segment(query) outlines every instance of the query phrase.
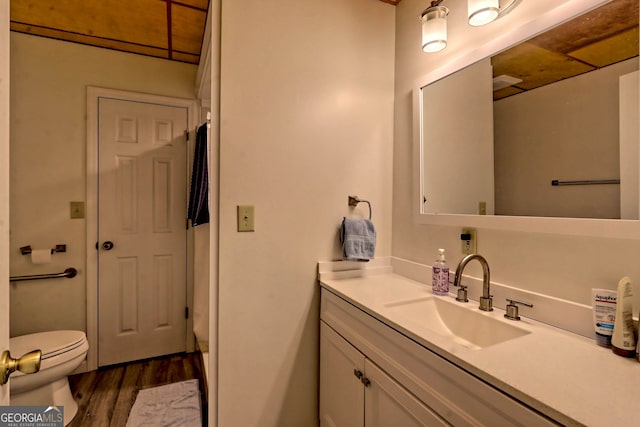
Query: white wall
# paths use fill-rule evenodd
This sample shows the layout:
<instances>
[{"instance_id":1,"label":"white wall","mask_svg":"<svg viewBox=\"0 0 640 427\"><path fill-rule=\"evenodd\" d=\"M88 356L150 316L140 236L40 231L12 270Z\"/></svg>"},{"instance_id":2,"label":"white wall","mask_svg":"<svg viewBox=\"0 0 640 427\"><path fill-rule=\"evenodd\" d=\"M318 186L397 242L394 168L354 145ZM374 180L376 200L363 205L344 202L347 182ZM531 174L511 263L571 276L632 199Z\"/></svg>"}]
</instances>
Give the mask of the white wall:
<instances>
[{"instance_id":1,"label":"white wall","mask_svg":"<svg viewBox=\"0 0 640 427\"><path fill-rule=\"evenodd\" d=\"M15 33L11 33L11 200L11 220L10 263L11 275L37 274L63 271L66 267L75 267L81 272L76 278L50 281L20 282L11 286L11 336L53 329L71 329L86 330L85 275L86 248L85 219L69 219L69 201L85 201L86 129L86 89L89 85L194 99L196 66ZM51 247L57 244L67 244L67 253L53 255L52 264L33 266L28 258L19 254L19 247L27 245L37 248Z\"/></svg>"},{"instance_id":2,"label":"white wall","mask_svg":"<svg viewBox=\"0 0 640 427\"><path fill-rule=\"evenodd\" d=\"M220 204L219 327L219 426L312 426L318 423L317 401L319 290L316 278L316 262L339 258L338 229L343 216L352 215L346 199L351 193L371 201L378 236L376 256L388 256L391 252L391 210L393 135L394 7L376 0L286 0L269 2L250 0L222 3ZM236 205L255 205L255 233L236 233ZM359 206L353 216L368 216L366 204Z\"/></svg>"},{"instance_id":3,"label":"white wall","mask_svg":"<svg viewBox=\"0 0 640 427\"><path fill-rule=\"evenodd\" d=\"M565 2L542 0L523 2L510 14L486 27L472 28L467 25L463 2L449 3L449 45L443 52L428 55L420 51L420 30L417 18L426 3L421 0L404 0L397 6L396 27L396 87L394 143L393 246L392 255L422 263L430 263L439 247L447 249L451 263L456 264L462 256L460 252L459 228L418 225L413 222L412 165L412 104L411 91L415 82L428 72L444 64L464 51L481 47L484 43L502 34L511 26L518 26L545 10ZM592 287L614 288L621 276L629 275L636 283L640 283L640 264L638 260L640 240L627 240L499 231L480 229L478 233L478 252L484 255L491 265L492 280L517 287L590 305L590 291ZM461 179L454 167L447 179ZM636 291L636 313L640 302ZM482 274L476 268L475 275Z\"/></svg>"}]
</instances>

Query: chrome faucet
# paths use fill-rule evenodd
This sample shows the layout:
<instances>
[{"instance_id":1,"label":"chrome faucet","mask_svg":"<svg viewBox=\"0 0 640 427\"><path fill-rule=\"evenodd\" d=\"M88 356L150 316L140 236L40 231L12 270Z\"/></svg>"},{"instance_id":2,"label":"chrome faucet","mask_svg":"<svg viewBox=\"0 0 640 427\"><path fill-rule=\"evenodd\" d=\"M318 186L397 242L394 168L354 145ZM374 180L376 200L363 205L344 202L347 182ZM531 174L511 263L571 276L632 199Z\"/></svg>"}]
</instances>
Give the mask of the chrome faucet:
<instances>
[{"instance_id":1,"label":"chrome faucet","mask_svg":"<svg viewBox=\"0 0 640 427\"><path fill-rule=\"evenodd\" d=\"M459 287L466 293L466 287L461 286L462 272L466 265L471 261L475 259L479 261L483 269L483 290L482 297L480 297L480 304L479 309L485 311L492 311L492 295L490 295L490 271L489 266L485 258L478 254L471 254L464 257L457 266L454 281L454 286ZM463 300L462 298L457 300Z\"/></svg>"}]
</instances>

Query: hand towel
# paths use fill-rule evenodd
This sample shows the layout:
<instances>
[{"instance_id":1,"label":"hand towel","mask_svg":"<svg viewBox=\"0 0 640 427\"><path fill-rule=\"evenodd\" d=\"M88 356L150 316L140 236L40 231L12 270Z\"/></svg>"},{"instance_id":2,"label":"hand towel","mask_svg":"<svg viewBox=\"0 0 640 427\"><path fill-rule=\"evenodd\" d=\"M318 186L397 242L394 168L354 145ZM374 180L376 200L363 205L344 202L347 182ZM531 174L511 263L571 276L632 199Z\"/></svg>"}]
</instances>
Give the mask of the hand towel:
<instances>
[{"instance_id":1,"label":"hand towel","mask_svg":"<svg viewBox=\"0 0 640 427\"><path fill-rule=\"evenodd\" d=\"M209 193L208 182L207 142L207 137L208 129L206 123L197 129L193 163L188 212L188 218L191 219L193 227L209 222L208 191Z\"/></svg>"},{"instance_id":2,"label":"hand towel","mask_svg":"<svg viewBox=\"0 0 640 427\"><path fill-rule=\"evenodd\" d=\"M340 239L343 245L343 260L366 262L374 258L376 240L376 232L372 221L368 219L359 219L359 220L344 218L341 227L341 234Z\"/></svg>"}]
</instances>

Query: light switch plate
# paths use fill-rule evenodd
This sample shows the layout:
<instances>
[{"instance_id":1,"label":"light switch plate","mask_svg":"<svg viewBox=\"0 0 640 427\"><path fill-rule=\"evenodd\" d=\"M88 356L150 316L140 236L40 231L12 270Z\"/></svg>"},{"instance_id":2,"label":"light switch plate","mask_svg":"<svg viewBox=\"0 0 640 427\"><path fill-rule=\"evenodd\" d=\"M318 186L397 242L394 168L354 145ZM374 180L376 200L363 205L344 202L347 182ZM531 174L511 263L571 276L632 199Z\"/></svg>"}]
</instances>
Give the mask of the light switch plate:
<instances>
[{"instance_id":1,"label":"light switch plate","mask_svg":"<svg viewBox=\"0 0 640 427\"><path fill-rule=\"evenodd\" d=\"M478 204L478 215L486 215L486 202L484 201L479 201Z\"/></svg>"},{"instance_id":2,"label":"light switch plate","mask_svg":"<svg viewBox=\"0 0 640 427\"><path fill-rule=\"evenodd\" d=\"M70 204L70 218L73 219L80 219L85 217L85 206L83 201L71 201Z\"/></svg>"},{"instance_id":3,"label":"light switch plate","mask_svg":"<svg viewBox=\"0 0 640 427\"><path fill-rule=\"evenodd\" d=\"M237 205L237 232L251 232L255 231L254 206L252 205Z\"/></svg>"}]
</instances>

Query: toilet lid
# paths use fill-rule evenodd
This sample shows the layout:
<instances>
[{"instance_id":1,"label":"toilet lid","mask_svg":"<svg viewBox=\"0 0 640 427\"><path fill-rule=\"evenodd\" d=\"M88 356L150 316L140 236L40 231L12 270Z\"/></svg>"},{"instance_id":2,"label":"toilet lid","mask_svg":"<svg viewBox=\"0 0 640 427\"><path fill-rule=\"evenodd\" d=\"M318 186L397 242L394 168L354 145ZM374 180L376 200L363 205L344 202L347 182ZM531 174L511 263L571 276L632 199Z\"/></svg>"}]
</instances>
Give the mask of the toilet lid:
<instances>
[{"instance_id":1,"label":"toilet lid","mask_svg":"<svg viewBox=\"0 0 640 427\"><path fill-rule=\"evenodd\" d=\"M38 349L42 351L42 359L53 357L72 350L80 346L86 341L86 334L82 331L64 330L59 331L50 331L26 335L10 338L10 350L13 357L19 357L26 353Z\"/></svg>"}]
</instances>

